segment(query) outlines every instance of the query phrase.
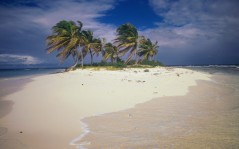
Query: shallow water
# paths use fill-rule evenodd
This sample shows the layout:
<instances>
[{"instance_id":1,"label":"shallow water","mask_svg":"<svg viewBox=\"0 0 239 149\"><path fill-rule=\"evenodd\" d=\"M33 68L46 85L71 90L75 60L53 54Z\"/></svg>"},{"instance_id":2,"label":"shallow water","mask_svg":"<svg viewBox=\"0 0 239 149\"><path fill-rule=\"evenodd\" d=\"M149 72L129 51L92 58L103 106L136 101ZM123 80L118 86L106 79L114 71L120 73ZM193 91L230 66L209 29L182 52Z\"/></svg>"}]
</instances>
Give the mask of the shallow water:
<instances>
[{"instance_id":1,"label":"shallow water","mask_svg":"<svg viewBox=\"0 0 239 149\"><path fill-rule=\"evenodd\" d=\"M14 78L21 78L25 77L25 78L30 76L37 75L47 74L51 73L55 73L65 71L62 69L57 69L59 68L55 69L51 68L47 69L46 67L46 69L40 68L30 68L28 69L0 69L0 80L6 80Z\"/></svg>"}]
</instances>

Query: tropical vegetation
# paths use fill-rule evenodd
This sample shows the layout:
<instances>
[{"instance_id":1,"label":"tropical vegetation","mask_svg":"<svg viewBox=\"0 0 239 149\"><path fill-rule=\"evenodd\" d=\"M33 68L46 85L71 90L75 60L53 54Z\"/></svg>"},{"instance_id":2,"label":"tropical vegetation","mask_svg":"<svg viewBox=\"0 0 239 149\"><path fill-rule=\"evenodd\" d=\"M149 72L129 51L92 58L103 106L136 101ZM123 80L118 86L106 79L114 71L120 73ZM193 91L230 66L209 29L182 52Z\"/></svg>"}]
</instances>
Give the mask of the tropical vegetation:
<instances>
[{"instance_id":1,"label":"tropical vegetation","mask_svg":"<svg viewBox=\"0 0 239 149\"><path fill-rule=\"evenodd\" d=\"M76 63L67 70L69 70L73 69L78 63L79 57L80 56L79 53L78 49L85 41L85 40L81 32L83 32L81 30L83 25L79 20L78 22L78 26L75 22L71 21L66 21L64 20L59 22L54 26L52 28L52 35L49 35L47 38L47 47L48 45L47 51L48 53L52 53L54 51L58 51L57 57L62 61L64 61L71 55L73 58L75 62ZM83 58L81 54L81 60L83 63ZM82 55L82 50L81 53Z\"/></svg>"},{"instance_id":2,"label":"tropical vegetation","mask_svg":"<svg viewBox=\"0 0 239 149\"><path fill-rule=\"evenodd\" d=\"M91 59L91 64L93 64L93 56L96 54L98 56L102 49L102 44L101 39L97 38L94 38L93 33L93 32L88 30L86 31L82 31L84 38L85 36L85 41L82 45L84 53L90 53Z\"/></svg>"},{"instance_id":3,"label":"tropical vegetation","mask_svg":"<svg viewBox=\"0 0 239 149\"><path fill-rule=\"evenodd\" d=\"M107 43L104 45L104 49L105 49L102 54L104 62L105 61L109 59L110 59L112 64L115 60L116 63L118 59L119 49L119 48L111 43Z\"/></svg>"},{"instance_id":4,"label":"tropical vegetation","mask_svg":"<svg viewBox=\"0 0 239 149\"><path fill-rule=\"evenodd\" d=\"M157 55L159 46L158 47L158 43L157 40L154 44L150 39L143 38L141 41L140 46L138 53L139 57L142 57L142 60L155 60L155 55Z\"/></svg>"},{"instance_id":5,"label":"tropical vegetation","mask_svg":"<svg viewBox=\"0 0 239 149\"><path fill-rule=\"evenodd\" d=\"M122 55L120 56L122 56L129 52L128 58L127 58L125 62L128 63L134 55L135 59L135 64L139 63L138 62L138 50L140 39L140 35L139 37L137 29L132 25L133 24L128 23L126 24L124 24L119 27L118 26L117 33L117 38L115 40L115 44L121 49L119 53Z\"/></svg>"},{"instance_id":6,"label":"tropical vegetation","mask_svg":"<svg viewBox=\"0 0 239 149\"><path fill-rule=\"evenodd\" d=\"M87 55L90 55L90 66L97 66L124 67L128 65L132 65L135 67L139 67L139 64L154 66L163 65L155 60L155 56L157 55L159 46L157 41L153 43L150 39L143 36L140 36L135 26L129 23L119 26L116 31L117 35L113 42L105 42L105 40L94 36L93 32L89 30L83 30L83 23L80 21L75 22L71 21L62 20L52 27L52 34L47 37L47 53L51 53L57 51L57 56L63 63L71 55L75 63L70 67L66 70L69 71L75 69L79 61L81 62L81 67L84 68L84 60ZM94 63L93 59L95 55L97 56L101 55L102 59L102 63ZM111 63L106 63L109 59Z\"/></svg>"}]
</instances>

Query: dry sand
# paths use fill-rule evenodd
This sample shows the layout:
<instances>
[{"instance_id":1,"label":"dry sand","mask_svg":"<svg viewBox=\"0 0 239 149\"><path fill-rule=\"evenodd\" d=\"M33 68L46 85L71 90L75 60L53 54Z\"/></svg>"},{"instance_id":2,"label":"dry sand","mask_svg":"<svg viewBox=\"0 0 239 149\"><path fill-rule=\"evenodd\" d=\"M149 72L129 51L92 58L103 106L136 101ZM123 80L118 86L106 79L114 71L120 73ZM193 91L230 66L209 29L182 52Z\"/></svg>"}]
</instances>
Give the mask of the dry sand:
<instances>
[{"instance_id":1,"label":"dry sand","mask_svg":"<svg viewBox=\"0 0 239 149\"><path fill-rule=\"evenodd\" d=\"M77 70L72 72L46 75L32 78L33 81L28 83L20 90L4 97L4 101L11 101L13 107L10 113L0 119L0 148L9 149L20 149L24 148L31 149L65 149L76 148L77 142L72 141L82 133L81 124L80 120L86 117L112 112L118 111L134 107L134 105L148 101L155 97L174 96L181 96L187 94L189 86L196 86L196 80L209 80L209 75L185 69L177 68L154 68L145 73L143 69L130 69L119 71L107 71ZM178 99L170 102L181 103ZM124 129L129 129L126 127L120 126Z\"/></svg>"}]
</instances>

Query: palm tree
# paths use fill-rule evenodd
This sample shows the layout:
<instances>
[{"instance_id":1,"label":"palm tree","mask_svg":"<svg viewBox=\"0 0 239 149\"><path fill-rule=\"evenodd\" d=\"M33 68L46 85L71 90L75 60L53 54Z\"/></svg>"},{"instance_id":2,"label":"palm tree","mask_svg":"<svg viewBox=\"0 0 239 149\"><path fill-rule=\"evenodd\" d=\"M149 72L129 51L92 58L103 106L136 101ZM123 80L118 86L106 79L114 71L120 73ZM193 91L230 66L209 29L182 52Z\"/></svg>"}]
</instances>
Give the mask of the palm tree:
<instances>
[{"instance_id":1,"label":"palm tree","mask_svg":"<svg viewBox=\"0 0 239 149\"><path fill-rule=\"evenodd\" d=\"M103 55L104 60L106 60L110 58L112 64L113 63L115 59L117 63L118 57L118 50L117 46L116 46L111 43L106 43L104 46L104 50L105 48Z\"/></svg>"},{"instance_id":2,"label":"palm tree","mask_svg":"<svg viewBox=\"0 0 239 149\"><path fill-rule=\"evenodd\" d=\"M100 39L94 38L93 33L93 32L88 30L86 31L82 31L82 33L85 38L86 39L84 44L83 45L83 49L82 49L86 54L89 53L90 53L91 59L91 66L93 63L93 57L96 53L97 57L102 49L102 43Z\"/></svg>"},{"instance_id":3,"label":"palm tree","mask_svg":"<svg viewBox=\"0 0 239 149\"><path fill-rule=\"evenodd\" d=\"M59 22L54 26L52 28L52 35L49 35L47 38L47 52L50 53L55 52L53 51L58 51L57 57L63 62L64 62L71 54L75 62L74 65L67 69L67 71L69 71L75 68L78 63L79 57L79 53L78 49L80 45L82 45L85 41L85 40L82 35L81 30L83 25L80 21L76 21L78 22L78 27L75 22L71 21L66 21L64 20Z\"/></svg>"},{"instance_id":4,"label":"palm tree","mask_svg":"<svg viewBox=\"0 0 239 149\"><path fill-rule=\"evenodd\" d=\"M120 26L117 30L117 38L115 39L115 43L117 44L119 49L121 49L120 52L120 56L122 56L129 52L129 55L125 63L128 63L131 59L134 54L135 58L135 64L139 63L138 62L138 56L137 56L139 44L140 37L136 28L132 24L128 23Z\"/></svg>"},{"instance_id":5,"label":"palm tree","mask_svg":"<svg viewBox=\"0 0 239 149\"><path fill-rule=\"evenodd\" d=\"M159 46L158 47L158 42L156 41L155 43L151 43L153 42L149 39L144 38L140 41L140 45L138 54L141 58L143 55L142 61L146 59L148 60L152 60L151 58L155 59L154 58L154 56L157 54Z\"/></svg>"}]
</instances>

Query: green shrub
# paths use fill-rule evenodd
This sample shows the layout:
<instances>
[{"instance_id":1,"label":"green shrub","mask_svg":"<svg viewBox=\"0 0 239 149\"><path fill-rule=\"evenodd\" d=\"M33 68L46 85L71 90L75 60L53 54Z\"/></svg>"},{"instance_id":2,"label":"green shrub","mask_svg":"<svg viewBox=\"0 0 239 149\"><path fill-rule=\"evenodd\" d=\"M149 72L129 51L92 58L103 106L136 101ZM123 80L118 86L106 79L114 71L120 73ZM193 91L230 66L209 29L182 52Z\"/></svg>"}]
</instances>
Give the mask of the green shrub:
<instances>
[{"instance_id":1,"label":"green shrub","mask_svg":"<svg viewBox=\"0 0 239 149\"><path fill-rule=\"evenodd\" d=\"M124 63L124 61L120 58L118 56L117 61L118 62Z\"/></svg>"},{"instance_id":2,"label":"green shrub","mask_svg":"<svg viewBox=\"0 0 239 149\"><path fill-rule=\"evenodd\" d=\"M154 61L144 60L140 63L143 65L147 65L155 67L156 66L162 66L164 65L160 62L158 61Z\"/></svg>"},{"instance_id":3,"label":"green shrub","mask_svg":"<svg viewBox=\"0 0 239 149\"><path fill-rule=\"evenodd\" d=\"M124 68L128 66L123 62L118 62L116 63L112 63L112 66L119 68Z\"/></svg>"},{"instance_id":4,"label":"green shrub","mask_svg":"<svg viewBox=\"0 0 239 149\"><path fill-rule=\"evenodd\" d=\"M90 64L84 64L84 68L92 68L99 67L99 69L101 68L112 69L117 68L115 69L122 68L127 68L125 67L132 68L150 68L158 66L163 66L163 64L157 61L151 61L145 60L138 63L140 64L136 65L135 64L135 60L130 60L128 64L126 64L120 59L118 59L118 61L113 63L104 61L102 61L98 63L93 63L92 65ZM81 68L81 64L78 64L76 68Z\"/></svg>"},{"instance_id":5,"label":"green shrub","mask_svg":"<svg viewBox=\"0 0 239 149\"><path fill-rule=\"evenodd\" d=\"M126 64L129 65L135 65L135 60L131 60Z\"/></svg>"}]
</instances>

